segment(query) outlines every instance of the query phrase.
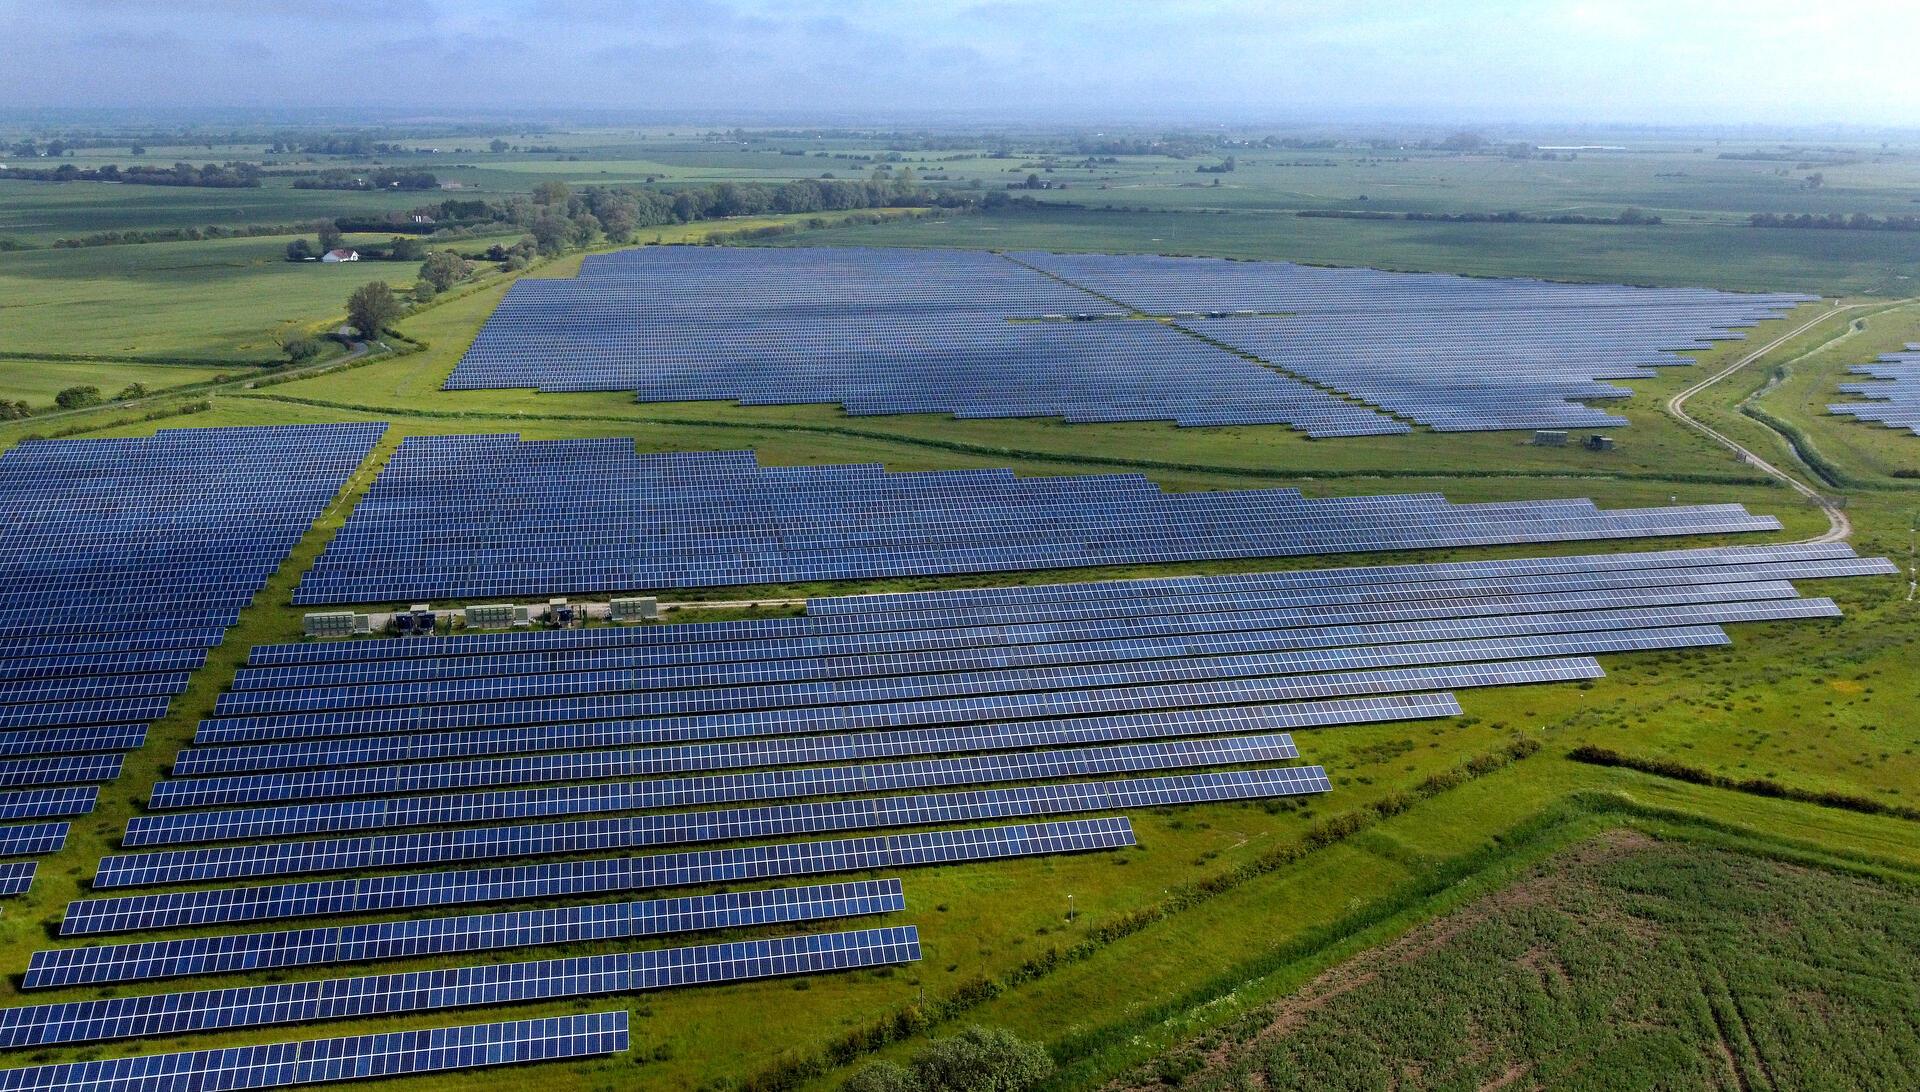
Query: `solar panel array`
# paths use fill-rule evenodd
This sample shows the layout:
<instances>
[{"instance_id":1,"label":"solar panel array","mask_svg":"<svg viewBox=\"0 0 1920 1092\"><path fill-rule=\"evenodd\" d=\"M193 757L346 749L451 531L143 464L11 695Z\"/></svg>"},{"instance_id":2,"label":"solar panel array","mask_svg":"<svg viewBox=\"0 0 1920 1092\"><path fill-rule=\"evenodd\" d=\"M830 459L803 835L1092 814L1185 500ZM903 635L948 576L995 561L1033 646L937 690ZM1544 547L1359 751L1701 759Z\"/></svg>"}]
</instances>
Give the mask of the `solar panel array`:
<instances>
[{"instance_id":1,"label":"solar panel array","mask_svg":"<svg viewBox=\"0 0 1920 1092\"><path fill-rule=\"evenodd\" d=\"M0 1070L0 1092L224 1092L473 1069L616 1054L629 1049L629 1015L626 1009L537 1019L226 1048L159 1055L132 1056Z\"/></svg>"},{"instance_id":2,"label":"solar panel array","mask_svg":"<svg viewBox=\"0 0 1920 1092\"><path fill-rule=\"evenodd\" d=\"M733 400L748 404L840 403L851 414L942 412L964 417L1063 417L1071 421L1173 420L1183 425L1286 424L1320 437L1406 432L1408 420L1445 430L1599 427L1625 422L1579 402L1631 394L1603 380L1645 377L1758 321L1774 318L1810 297L1414 274L1213 259L898 249L650 247L588 257L578 278L516 283L453 373L447 389L636 390L642 402Z\"/></svg>"},{"instance_id":3,"label":"solar panel array","mask_svg":"<svg viewBox=\"0 0 1920 1092\"><path fill-rule=\"evenodd\" d=\"M123 753L143 745L147 723L161 716L230 626L371 449L385 425L369 424L165 430L143 439L25 441L0 458L0 701L0 801L0 820L69 819L91 812L101 784L119 776ZM45 853L64 843L67 822L0 827L0 857ZM32 883L32 864L0 864L0 894L22 894Z\"/></svg>"},{"instance_id":4,"label":"solar panel array","mask_svg":"<svg viewBox=\"0 0 1920 1092\"><path fill-rule=\"evenodd\" d=\"M1063 417L1075 421L1173 420L1186 425L1273 423L1331 436L1405 432L1406 425L1154 322L1129 320L1113 303L986 252L888 249L738 249L659 247L589 256L578 278L515 284L445 384L448 390L535 386L548 391L637 390L642 401L737 400L748 404L841 403L853 414L940 412L966 417Z\"/></svg>"},{"instance_id":5,"label":"solar panel array","mask_svg":"<svg viewBox=\"0 0 1920 1092\"><path fill-rule=\"evenodd\" d=\"M68 906L62 937L128 936L116 943L36 952L21 984L28 989L120 987L239 972L316 970L337 976L0 1009L0 1046L32 1047L570 998L893 964L919 958L918 935L907 925L469 965L472 956L898 914L906 904L899 879L834 875L1122 848L1135 841L1125 810L1325 793L1332 782L1322 767L1297 764L1296 730L1457 715L1456 688L1595 678L1598 654L1724 645L1726 622L1833 618L1830 600L1799 597L1790 580L1892 573L1841 544L1812 544L1332 569L817 599L800 618L260 646L220 700L93 880L98 893ZM432 970L342 971L339 967L424 958L454 962ZM82 752L47 767L47 777L78 776L99 756ZM211 934L140 936L193 926Z\"/></svg>"},{"instance_id":6,"label":"solar panel array","mask_svg":"<svg viewBox=\"0 0 1920 1092\"><path fill-rule=\"evenodd\" d=\"M1699 289L1589 285L1200 258L1024 253L1009 257L1138 310L1155 314L1181 314L1181 327L1278 367L1289 374L1439 431L1611 427L1627 421L1580 402L1629 397L1632 390L1603 381L1653 377L1660 367L1691 364L1680 352L1698 352L1814 297L1786 294L1740 294Z\"/></svg>"},{"instance_id":7,"label":"solar panel array","mask_svg":"<svg viewBox=\"0 0 1920 1092\"><path fill-rule=\"evenodd\" d=\"M767 468L750 452L638 454L625 439L524 441L513 435L408 437L299 587L295 602L308 604L735 585L1492 544L1599 540L1779 529L1778 522L1731 504L1603 511L1587 500L1452 504L1437 493L1310 499L1291 489L1167 493L1141 475L1017 478L1007 469L892 474L876 464Z\"/></svg>"},{"instance_id":8,"label":"solar panel array","mask_svg":"<svg viewBox=\"0 0 1920 1092\"><path fill-rule=\"evenodd\" d=\"M1849 369L1852 374L1870 377L1874 381L1844 384L1839 388L1842 393L1856 395L1868 401L1829 404L1829 412L1883 425L1889 428L1906 429L1920 436L1920 343L1906 345L1905 351L1883 355L1877 363L1855 366Z\"/></svg>"}]
</instances>

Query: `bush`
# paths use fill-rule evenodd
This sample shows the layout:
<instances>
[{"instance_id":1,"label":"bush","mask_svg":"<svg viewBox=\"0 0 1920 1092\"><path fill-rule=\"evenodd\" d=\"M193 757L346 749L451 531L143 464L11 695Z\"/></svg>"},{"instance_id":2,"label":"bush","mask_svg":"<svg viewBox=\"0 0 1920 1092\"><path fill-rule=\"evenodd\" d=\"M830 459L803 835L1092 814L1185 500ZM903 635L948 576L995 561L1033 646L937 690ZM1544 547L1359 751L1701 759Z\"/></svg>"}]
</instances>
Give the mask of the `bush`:
<instances>
[{"instance_id":1,"label":"bush","mask_svg":"<svg viewBox=\"0 0 1920 1092\"><path fill-rule=\"evenodd\" d=\"M917 1054L906 1069L884 1061L867 1066L843 1086L854 1092L1017 1092L1037 1086L1053 1074L1055 1064L1041 1046L1023 1041L1003 1029L987 1029L975 1026L949 1038L935 1040Z\"/></svg>"},{"instance_id":2,"label":"bush","mask_svg":"<svg viewBox=\"0 0 1920 1092\"><path fill-rule=\"evenodd\" d=\"M114 396L114 401L123 401L146 397L152 392L145 384L136 382L125 387Z\"/></svg>"},{"instance_id":3,"label":"bush","mask_svg":"<svg viewBox=\"0 0 1920 1092\"><path fill-rule=\"evenodd\" d=\"M100 405L104 401L98 387L87 385L79 385L59 391L55 399L57 405L64 409L76 409Z\"/></svg>"},{"instance_id":4,"label":"bush","mask_svg":"<svg viewBox=\"0 0 1920 1092\"><path fill-rule=\"evenodd\" d=\"M321 352L323 345L319 339L308 336L289 339L282 346L290 362L299 363L312 359Z\"/></svg>"},{"instance_id":5,"label":"bush","mask_svg":"<svg viewBox=\"0 0 1920 1092\"><path fill-rule=\"evenodd\" d=\"M11 420L24 419L32 416L32 409L25 401L5 400L0 400L0 420Z\"/></svg>"}]
</instances>

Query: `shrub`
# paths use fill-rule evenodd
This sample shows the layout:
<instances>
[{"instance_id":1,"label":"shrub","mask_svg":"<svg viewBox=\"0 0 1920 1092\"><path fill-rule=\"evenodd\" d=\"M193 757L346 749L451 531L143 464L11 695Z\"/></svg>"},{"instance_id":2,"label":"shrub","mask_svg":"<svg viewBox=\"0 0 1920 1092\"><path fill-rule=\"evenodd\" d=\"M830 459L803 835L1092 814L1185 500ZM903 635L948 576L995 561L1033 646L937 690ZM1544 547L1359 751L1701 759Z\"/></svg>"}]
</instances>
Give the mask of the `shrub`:
<instances>
[{"instance_id":1,"label":"shrub","mask_svg":"<svg viewBox=\"0 0 1920 1092\"><path fill-rule=\"evenodd\" d=\"M104 401L98 387L89 385L77 385L58 392L55 399L57 405L64 409L74 409L100 405Z\"/></svg>"},{"instance_id":2,"label":"shrub","mask_svg":"<svg viewBox=\"0 0 1920 1092\"><path fill-rule=\"evenodd\" d=\"M1053 1074L1054 1064L1042 1046L1021 1040L1004 1029L988 1029L975 1026L952 1037L935 1040L916 1055L907 1068L884 1061L867 1066L844 1085L854 1092L1017 1092L1037 1086Z\"/></svg>"}]
</instances>

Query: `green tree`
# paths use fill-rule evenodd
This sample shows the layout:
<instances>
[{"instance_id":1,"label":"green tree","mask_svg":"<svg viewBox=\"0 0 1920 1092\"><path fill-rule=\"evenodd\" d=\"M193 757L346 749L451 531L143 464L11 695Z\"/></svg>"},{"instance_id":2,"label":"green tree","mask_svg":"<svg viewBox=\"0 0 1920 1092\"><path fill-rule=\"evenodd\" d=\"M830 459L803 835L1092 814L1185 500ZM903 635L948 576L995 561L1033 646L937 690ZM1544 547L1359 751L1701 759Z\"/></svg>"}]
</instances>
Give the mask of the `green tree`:
<instances>
[{"instance_id":1,"label":"green tree","mask_svg":"<svg viewBox=\"0 0 1920 1092\"><path fill-rule=\"evenodd\" d=\"M489 150L496 154L506 152L510 146L508 142L503 139L496 138L489 143Z\"/></svg>"},{"instance_id":2,"label":"green tree","mask_svg":"<svg viewBox=\"0 0 1920 1092\"><path fill-rule=\"evenodd\" d=\"M561 253L565 248L571 236L572 230L572 222L562 217L549 214L538 218L532 223L530 230L540 254L549 256Z\"/></svg>"},{"instance_id":3,"label":"green tree","mask_svg":"<svg viewBox=\"0 0 1920 1092\"><path fill-rule=\"evenodd\" d=\"M118 392L114 397L114 401L124 401L147 397L152 391L143 383L135 382L128 385Z\"/></svg>"},{"instance_id":4,"label":"green tree","mask_svg":"<svg viewBox=\"0 0 1920 1092\"><path fill-rule=\"evenodd\" d=\"M425 248L419 239L407 236L394 236L388 246L389 255L393 260L406 261L420 260L425 252Z\"/></svg>"},{"instance_id":5,"label":"green tree","mask_svg":"<svg viewBox=\"0 0 1920 1092\"><path fill-rule=\"evenodd\" d=\"M74 409L100 405L104 401L98 387L89 385L78 385L61 390L55 397L56 404L62 409Z\"/></svg>"},{"instance_id":6,"label":"green tree","mask_svg":"<svg viewBox=\"0 0 1920 1092\"><path fill-rule=\"evenodd\" d=\"M385 281L373 281L359 287L350 295L347 306L348 320L363 337L372 338L398 318L402 310L401 301Z\"/></svg>"},{"instance_id":7,"label":"green tree","mask_svg":"<svg viewBox=\"0 0 1920 1092\"><path fill-rule=\"evenodd\" d=\"M436 291L443 292L470 275L471 269L469 263L450 250L439 250L428 254L419 271L419 279L433 287Z\"/></svg>"},{"instance_id":8,"label":"green tree","mask_svg":"<svg viewBox=\"0 0 1920 1092\"><path fill-rule=\"evenodd\" d=\"M18 400L0 400L0 419L11 420L28 418L32 416L32 410L28 403Z\"/></svg>"},{"instance_id":9,"label":"green tree","mask_svg":"<svg viewBox=\"0 0 1920 1092\"><path fill-rule=\"evenodd\" d=\"M314 257L313 250L306 238L297 238L289 243L286 248L286 256L288 261L304 261Z\"/></svg>"},{"instance_id":10,"label":"green tree","mask_svg":"<svg viewBox=\"0 0 1920 1092\"><path fill-rule=\"evenodd\" d=\"M565 205L571 196L571 190L566 182L558 180L546 180L537 184L532 191L535 203L544 206Z\"/></svg>"},{"instance_id":11,"label":"green tree","mask_svg":"<svg viewBox=\"0 0 1920 1092\"><path fill-rule=\"evenodd\" d=\"M343 235L335 221L331 220L323 220L316 222L314 228L318 241L318 251L323 254L340 247L343 240Z\"/></svg>"}]
</instances>

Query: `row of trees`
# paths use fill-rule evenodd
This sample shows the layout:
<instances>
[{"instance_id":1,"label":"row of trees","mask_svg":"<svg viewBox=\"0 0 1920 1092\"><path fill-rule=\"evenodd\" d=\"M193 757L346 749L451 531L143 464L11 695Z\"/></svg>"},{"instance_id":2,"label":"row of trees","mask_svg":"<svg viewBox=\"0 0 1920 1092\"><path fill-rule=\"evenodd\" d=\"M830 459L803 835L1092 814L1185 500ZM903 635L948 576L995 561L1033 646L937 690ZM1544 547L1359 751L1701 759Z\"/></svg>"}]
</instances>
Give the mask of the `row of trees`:
<instances>
[{"instance_id":1,"label":"row of trees","mask_svg":"<svg viewBox=\"0 0 1920 1092\"><path fill-rule=\"evenodd\" d=\"M55 405L62 409L81 409L102 405L109 401L96 385L76 385L60 390L55 396ZM14 420L30 418L34 415L33 409L25 400L0 400L0 420ZM145 397L152 393L146 385L137 382L128 385L113 396L112 401L125 401Z\"/></svg>"},{"instance_id":2,"label":"row of trees","mask_svg":"<svg viewBox=\"0 0 1920 1092\"><path fill-rule=\"evenodd\" d=\"M256 188L260 186L260 169L253 164L241 163L222 165L209 163L199 167L180 161L170 168L135 165L124 168L113 165L82 169L72 164L64 164L52 169L15 168L0 173L0 177L19 180L61 182L82 181L113 182L146 185L221 188Z\"/></svg>"},{"instance_id":3,"label":"row of trees","mask_svg":"<svg viewBox=\"0 0 1920 1092\"><path fill-rule=\"evenodd\" d=\"M344 170L332 170L296 177L291 184L292 188L363 191L382 190L435 190L440 185L436 175L426 171L383 167L369 172L356 172Z\"/></svg>"},{"instance_id":4,"label":"row of trees","mask_svg":"<svg viewBox=\"0 0 1920 1092\"><path fill-rule=\"evenodd\" d=\"M1825 215L1757 213L1748 218L1751 226L1766 228L1788 228L1828 230L1883 231L1909 232L1920 231L1920 216L1907 215L1878 218L1862 213L1848 215L1835 213Z\"/></svg>"}]
</instances>

